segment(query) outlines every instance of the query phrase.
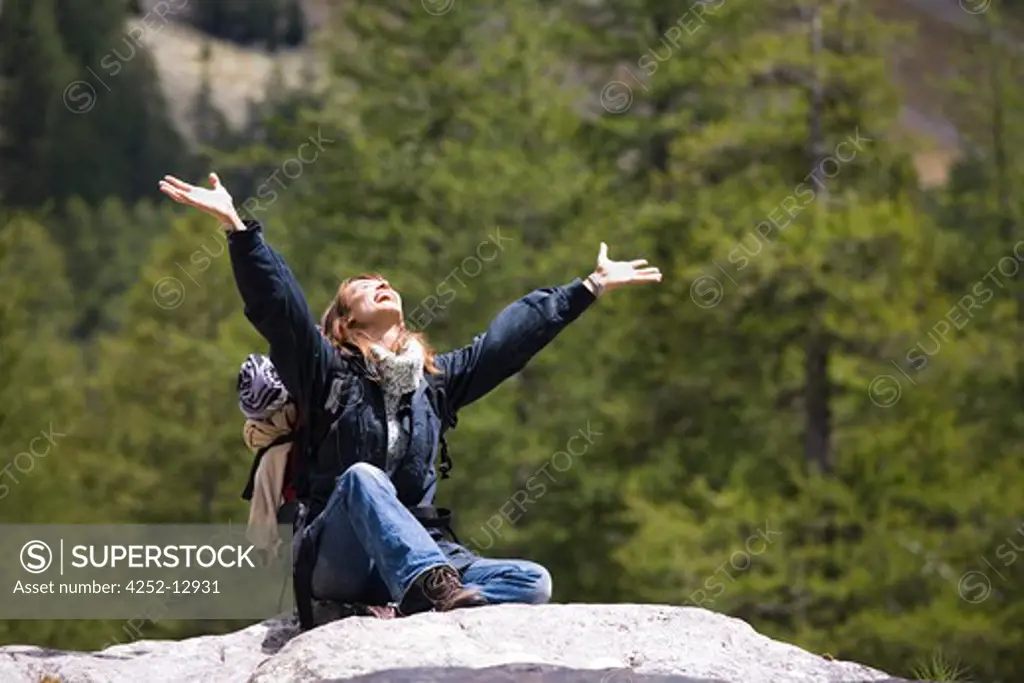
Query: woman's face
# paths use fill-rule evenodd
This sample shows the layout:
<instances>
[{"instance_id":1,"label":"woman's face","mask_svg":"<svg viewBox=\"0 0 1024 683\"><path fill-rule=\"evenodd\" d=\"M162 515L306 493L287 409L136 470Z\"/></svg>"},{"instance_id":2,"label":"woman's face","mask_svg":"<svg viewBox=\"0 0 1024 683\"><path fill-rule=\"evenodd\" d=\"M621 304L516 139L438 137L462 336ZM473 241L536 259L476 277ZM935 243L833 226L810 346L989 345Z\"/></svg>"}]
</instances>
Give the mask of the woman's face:
<instances>
[{"instance_id":1,"label":"woman's face","mask_svg":"<svg viewBox=\"0 0 1024 683\"><path fill-rule=\"evenodd\" d=\"M348 306L352 320L360 324L378 324L402 321L402 303L399 295L385 279L359 279L354 281L349 285L347 293Z\"/></svg>"}]
</instances>

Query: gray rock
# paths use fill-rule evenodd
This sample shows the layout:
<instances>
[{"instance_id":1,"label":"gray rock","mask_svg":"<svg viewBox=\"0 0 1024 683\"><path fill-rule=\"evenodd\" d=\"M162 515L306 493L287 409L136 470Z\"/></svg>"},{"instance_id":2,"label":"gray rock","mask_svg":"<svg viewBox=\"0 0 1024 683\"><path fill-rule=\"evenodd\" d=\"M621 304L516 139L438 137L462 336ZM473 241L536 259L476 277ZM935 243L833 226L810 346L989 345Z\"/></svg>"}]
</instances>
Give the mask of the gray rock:
<instances>
[{"instance_id":1,"label":"gray rock","mask_svg":"<svg viewBox=\"0 0 1024 683\"><path fill-rule=\"evenodd\" d=\"M423 668L394 670L348 679L344 683L724 683L719 680L701 679L672 675L642 674L626 670L583 670L543 665L516 664L482 669L454 668ZM337 679L326 683L341 683Z\"/></svg>"},{"instance_id":2,"label":"gray rock","mask_svg":"<svg viewBox=\"0 0 1024 683\"><path fill-rule=\"evenodd\" d=\"M720 680L702 679L676 675L643 674L627 670L583 670L549 666L517 664L481 669L455 668L424 668L393 670L346 679L334 679L320 683L399 683L726 683ZM904 679L888 678L878 683L911 683Z\"/></svg>"},{"instance_id":3,"label":"gray rock","mask_svg":"<svg viewBox=\"0 0 1024 683\"><path fill-rule=\"evenodd\" d=\"M624 604L612 605L503 605L441 613L428 613L395 621L353 616L298 635L289 621L272 620L226 635L197 637L181 641L145 641L113 646L95 653L53 651L29 646L0 647L0 681L7 683L37 683L47 675L66 683L115 683L146 680L167 683L292 683L339 681L370 683L496 683L515 680L530 683L884 683L895 680L881 671L853 663L832 661L758 634L746 622L698 608Z\"/></svg>"}]
</instances>

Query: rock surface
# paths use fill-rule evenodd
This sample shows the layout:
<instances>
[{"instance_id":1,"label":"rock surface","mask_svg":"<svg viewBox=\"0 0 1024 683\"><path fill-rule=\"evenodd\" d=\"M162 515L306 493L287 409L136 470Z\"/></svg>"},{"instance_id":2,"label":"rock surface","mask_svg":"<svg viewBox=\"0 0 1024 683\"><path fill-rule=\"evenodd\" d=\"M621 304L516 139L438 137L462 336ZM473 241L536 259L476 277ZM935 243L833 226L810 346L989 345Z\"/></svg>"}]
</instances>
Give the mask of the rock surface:
<instances>
[{"instance_id":1,"label":"rock surface","mask_svg":"<svg viewBox=\"0 0 1024 683\"><path fill-rule=\"evenodd\" d=\"M568 605L503 605L444 613L428 613L394 621L355 617L331 623L299 636L285 620L272 620L229 634L176 641L145 641L113 646L96 653L64 652L25 646L0 647L0 681L7 683L38 683L47 676L62 683L119 683L127 681L158 681L162 683L297 683L335 681L370 683L731 683L844 683L897 681L881 671L853 663L832 661L758 634L743 621L698 608L649 605Z\"/></svg>"}]
</instances>

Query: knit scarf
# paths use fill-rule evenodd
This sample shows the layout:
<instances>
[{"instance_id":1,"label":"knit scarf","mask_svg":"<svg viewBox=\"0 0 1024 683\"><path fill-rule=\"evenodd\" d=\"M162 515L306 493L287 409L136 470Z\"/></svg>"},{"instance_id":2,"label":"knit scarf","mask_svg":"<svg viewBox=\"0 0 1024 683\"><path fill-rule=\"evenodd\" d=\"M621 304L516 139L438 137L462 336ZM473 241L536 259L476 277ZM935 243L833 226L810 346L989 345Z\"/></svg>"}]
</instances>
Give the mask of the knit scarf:
<instances>
[{"instance_id":1,"label":"knit scarf","mask_svg":"<svg viewBox=\"0 0 1024 683\"><path fill-rule=\"evenodd\" d=\"M412 340L397 354L379 345L374 345L371 349L375 357L381 385L384 395L387 420L387 457L386 470L389 475L393 473L406 450L408 445L408 433L402 429L398 414L398 407L402 397L416 390L424 376L425 352L420 342Z\"/></svg>"}]
</instances>

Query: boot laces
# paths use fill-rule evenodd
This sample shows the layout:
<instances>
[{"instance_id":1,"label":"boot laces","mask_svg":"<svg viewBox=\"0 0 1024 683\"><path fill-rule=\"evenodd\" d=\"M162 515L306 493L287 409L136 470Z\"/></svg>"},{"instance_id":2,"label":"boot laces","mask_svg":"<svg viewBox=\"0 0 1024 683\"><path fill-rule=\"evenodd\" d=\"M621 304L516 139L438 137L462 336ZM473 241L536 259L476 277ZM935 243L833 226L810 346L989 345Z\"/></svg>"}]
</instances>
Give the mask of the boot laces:
<instances>
[{"instance_id":1,"label":"boot laces","mask_svg":"<svg viewBox=\"0 0 1024 683\"><path fill-rule=\"evenodd\" d=\"M431 599L435 600L444 600L463 587L457 574L451 567L442 567L434 571L428 573L424 580L424 590Z\"/></svg>"}]
</instances>

